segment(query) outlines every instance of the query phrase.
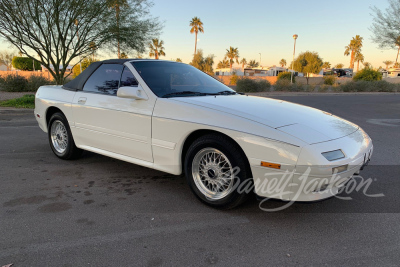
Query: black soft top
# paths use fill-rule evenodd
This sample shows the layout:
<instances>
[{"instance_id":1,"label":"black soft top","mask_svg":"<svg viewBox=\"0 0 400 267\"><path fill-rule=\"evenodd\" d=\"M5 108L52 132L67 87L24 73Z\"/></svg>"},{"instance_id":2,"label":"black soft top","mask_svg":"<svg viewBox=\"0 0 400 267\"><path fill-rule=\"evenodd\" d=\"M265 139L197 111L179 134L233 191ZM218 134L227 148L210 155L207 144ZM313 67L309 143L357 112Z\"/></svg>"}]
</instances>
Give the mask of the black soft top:
<instances>
[{"instance_id":1,"label":"black soft top","mask_svg":"<svg viewBox=\"0 0 400 267\"><path fill-rule=\"evenodd\" d=\"M92 75L93 72L103 64L119 64L123 65L123 64L128 61L132 61L135 59L109 59L111 60L107 60L96 62L94 62L87 67L83 72L76 77L76 78L62 86L63 89L71 90L75 91L80 90L82 90L83 87L88 78Z\"/></svg>"}]
</instances>

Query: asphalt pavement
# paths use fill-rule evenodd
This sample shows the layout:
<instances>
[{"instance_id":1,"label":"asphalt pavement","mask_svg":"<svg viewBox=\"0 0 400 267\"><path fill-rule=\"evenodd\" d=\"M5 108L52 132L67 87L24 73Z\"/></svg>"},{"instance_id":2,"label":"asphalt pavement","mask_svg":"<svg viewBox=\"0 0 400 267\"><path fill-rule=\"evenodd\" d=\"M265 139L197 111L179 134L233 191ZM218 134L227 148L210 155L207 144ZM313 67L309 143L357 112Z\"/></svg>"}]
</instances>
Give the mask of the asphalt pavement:
<instances>
[{"instance_id":1,"label":"asphalt pavement","mask_svg":"<svg viewBox=\"0 0 400 267\"><path fill-rule=\"evenodd\" d=\"M0 266L13 263L15 267L24 266L265 266L399 266L400 262L400 94L325 95L318 94L302 96L277 95L273 97L325 110L360 125L373 138L374 152L370 165L360 174L366 178L371 178L373 182L366 192L361 190L350 193L347 200L336 198L312 204L296 203L287 209L272 213L261 210L254 196L245 204L233 210L223 211L212 209L199 202L191 192L184 177L171 175L132 164L87 152L79 160L71 161L58 160L51 152L46 135L38 127L31 110L14 110L0 109ZM260 206L269 208L283 204L278 201L269 201Z\"/></svg>"}]
</instances>

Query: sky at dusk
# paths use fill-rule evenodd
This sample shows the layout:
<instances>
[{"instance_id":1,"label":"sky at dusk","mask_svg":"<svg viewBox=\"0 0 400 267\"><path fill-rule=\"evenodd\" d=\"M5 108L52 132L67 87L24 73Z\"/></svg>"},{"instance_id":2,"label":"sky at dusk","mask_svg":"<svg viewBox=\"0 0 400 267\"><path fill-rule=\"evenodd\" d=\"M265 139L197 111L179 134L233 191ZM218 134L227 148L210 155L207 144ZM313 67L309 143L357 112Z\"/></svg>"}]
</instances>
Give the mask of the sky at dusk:
<instances>
[{"instance_id":1,"label":"sky at dusk","mask_svg":"<svg viewBox=\"0 0 400 267\"><path fill-rule=\"evenodd\" d=\"M397 50L381 50L372 42L370 28L372 22L371 7L376 6L384 10L388 5L387 0L320 1L312 0L295 1L291 0L282 1L258 0L249 1L237 0L205 0L201 1L179 0L168 1L164 0L153 0L154 4L150 11L153 17L157 17L165 23L160 39L164 41L166 56L160 59L173 60L180 58L186 63L190 62L193 56L195 36L190 33L189 21L195 16L199 17L204 24L204 34L199 34L198 49L202 49L205 55L214 54L216 63L223 59L227 49L231 46L238 48L241 58L260 60L261 52L261 65L266 66L278 65L281 58L287 59L288 65L292 61L293 47L293 34L299 34L296 47L296 56L299 52L310 51L318 52L324 61L329 61L333 66L341 62L347 67L351 58L344 56L344 48L356 34L361 35L364 39L364 45L362 51L366 60L376 67L383 66L382 61L387 60L395 61ZM3 42L0 46L0 50L7 49L8 45ZM113 55L103 55L103 59L113 57Z\"/></svg>"}]
</instances>

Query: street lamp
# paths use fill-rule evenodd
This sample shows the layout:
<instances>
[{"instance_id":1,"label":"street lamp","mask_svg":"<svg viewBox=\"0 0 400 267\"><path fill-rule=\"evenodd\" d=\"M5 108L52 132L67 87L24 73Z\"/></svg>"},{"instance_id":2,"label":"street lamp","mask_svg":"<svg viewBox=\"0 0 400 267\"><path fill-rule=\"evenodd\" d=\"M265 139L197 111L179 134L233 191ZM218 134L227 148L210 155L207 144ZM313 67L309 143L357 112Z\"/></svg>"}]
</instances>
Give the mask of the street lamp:
<instances>
[{"instance_id":1,"label":"street lamp","mask_svg":"<svg viewBox=\"0 0 400 267\"><path fill-rule=\"evenodd\" d=\"M293 58L292 65L291 80L292 85L293 83L293 78L294 66L295 50L296 44L296 40L298 37L298 35L296 34L293 35L294 41L294 47Z\"/></svg>"}]
</instances>

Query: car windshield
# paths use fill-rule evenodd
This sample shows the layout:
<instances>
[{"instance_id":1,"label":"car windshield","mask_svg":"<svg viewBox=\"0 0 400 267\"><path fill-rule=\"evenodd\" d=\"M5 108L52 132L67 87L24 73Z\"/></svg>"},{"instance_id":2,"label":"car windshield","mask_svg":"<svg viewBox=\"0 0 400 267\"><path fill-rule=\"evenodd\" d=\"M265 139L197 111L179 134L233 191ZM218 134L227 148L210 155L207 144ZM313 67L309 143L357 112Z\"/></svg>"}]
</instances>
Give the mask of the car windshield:
<instances>
[{"instance_id":1,"label":"car windshield","mask_svg":"<svg viewBox=\"0 0 400 267\"><path fill-rule=\"evenodd\" d=\"M155 94L159 97L179 97L194 96L217 95L222 95L237 94L233 90L223 84L215 79L194 67L186 64L173 62L155 61L138 61L136 62L131 62L146 83Z\"/></svg>"}]
</instances>

